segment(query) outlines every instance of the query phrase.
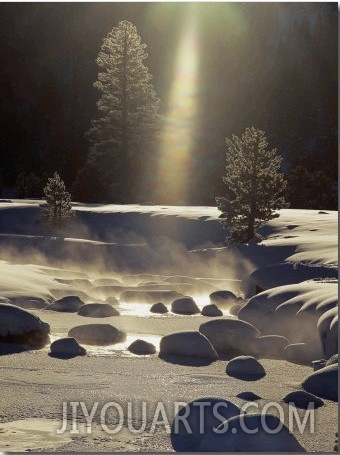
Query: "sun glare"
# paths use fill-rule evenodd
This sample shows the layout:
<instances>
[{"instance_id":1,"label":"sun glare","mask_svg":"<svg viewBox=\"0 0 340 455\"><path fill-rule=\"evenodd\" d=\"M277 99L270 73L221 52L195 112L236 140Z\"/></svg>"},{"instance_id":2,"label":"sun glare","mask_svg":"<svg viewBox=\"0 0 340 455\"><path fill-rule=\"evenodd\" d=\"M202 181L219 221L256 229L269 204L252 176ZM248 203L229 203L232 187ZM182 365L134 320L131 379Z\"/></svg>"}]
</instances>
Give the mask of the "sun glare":
<instances>
[{"instance_id":1,"label":"sun glare","mask_svg":"<svg viewBox=\"0 0 340 455\"><path fill-rule=\"evenodd\" d=\"M196 118L198 107L199 82L198 78L199 62L199 56L196 15L192 14L190 20L183 31L178 50L176 60L175 72L168 101L168 107L165 117L165 122L161 136L158 169L157 195L169 203L180 203L185 200L189 161L194 138L194 133L196 125Z\"/></svg>"}]
</instances>

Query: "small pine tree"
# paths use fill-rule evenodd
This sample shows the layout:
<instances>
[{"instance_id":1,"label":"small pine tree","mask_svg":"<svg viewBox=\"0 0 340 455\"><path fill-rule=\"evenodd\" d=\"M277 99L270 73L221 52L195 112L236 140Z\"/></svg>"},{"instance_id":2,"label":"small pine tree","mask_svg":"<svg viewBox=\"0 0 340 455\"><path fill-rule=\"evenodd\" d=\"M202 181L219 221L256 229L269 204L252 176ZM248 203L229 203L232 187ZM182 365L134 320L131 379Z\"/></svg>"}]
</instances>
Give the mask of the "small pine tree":
<instances>
[{"instance_id":1,"label":"small pine tree","mask_svg":"<svg viewBox=\"0 0 340 455\"><path fill-rule=\"evenodd\" d=\"M51 224L57 227L61 226L65 220L74 216L74 212L72 211L71 200L71 194L68 192L66 190L64 181L59 176L58 172L55 172L53 177L48 178L47 184L44 188L44 191L46 202L42 209L42 217L46 220Z\"/></svg>"},{"instance_id":2,"label":"small pine tree","mask_svg":"<svg viewBox=\"0 0 340 455\"><path fill-rule=\"evenodd\" d=\"M220 216L222 225L230 232L226 240L228 245L235 243L246 243L257 235L256 231L268 221L279 216L275 211L282 208L288 207L282 194L286 186L286 182L283 174L280 170L282 157L278 155L276 149L269 149L265 133L257 128L246 128L241 137L233 135L231 139L227 139L226 169L227 173L222 179L227 188L227 197L216 197L217 208L222 212Z\"/></svg>"}]
</instances>

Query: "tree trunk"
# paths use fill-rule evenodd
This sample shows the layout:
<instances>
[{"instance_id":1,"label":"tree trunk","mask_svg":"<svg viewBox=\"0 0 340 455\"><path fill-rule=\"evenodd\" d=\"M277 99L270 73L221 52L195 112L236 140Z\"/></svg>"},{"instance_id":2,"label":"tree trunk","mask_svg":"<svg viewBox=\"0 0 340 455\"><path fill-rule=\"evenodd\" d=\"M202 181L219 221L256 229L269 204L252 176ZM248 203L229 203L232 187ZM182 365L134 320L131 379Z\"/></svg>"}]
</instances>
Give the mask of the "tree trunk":
<instances>
[{"instance_id":1,"label":"tree trunk","mask_svg":"<svg viewBox=\"0 0 340 455\"><path fill-rule=\"evenodd\" d=\"M253 172L251 180L251 196L250 209L248 225L247 230L247 237L248 237L247 241L251 240L255 235L255 220L256 204L257 190L256 186L257 174L256 157L257 159L256 152L255 151Z\"/></svg>"}]
</instances>

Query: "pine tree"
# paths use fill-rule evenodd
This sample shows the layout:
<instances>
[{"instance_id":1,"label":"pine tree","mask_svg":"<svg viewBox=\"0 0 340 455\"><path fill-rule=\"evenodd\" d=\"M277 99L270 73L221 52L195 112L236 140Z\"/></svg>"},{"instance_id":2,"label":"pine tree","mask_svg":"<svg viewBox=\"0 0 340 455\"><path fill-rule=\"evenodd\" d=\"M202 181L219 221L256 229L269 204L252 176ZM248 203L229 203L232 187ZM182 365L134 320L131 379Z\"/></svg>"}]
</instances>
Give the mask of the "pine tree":
<instances>
[{"instance_id":1,"label":"pine tree","mask_svg":"<svg viewBox=\"0 0 340 455\"><path fill-rule=\"evenodd\" d=\"M71 200L71 194L66 191L65 184L56 171L52 177L48 178L47 184L44 188L46 203L42 208L42 217L51 224L57 227L61 226L65 220L74 216L74 212L72 211Z\"/></svg>"},{"instance_id":2,"label":"pine tree","mask_svg":"<svg viewBox=\"0 0 340 455\"><path fill-rule=\"evenodd\" d=\"M256 236L256 231L268 221L279 216L275 211L288 206L281 194L287 185L283 173L279 170L282 158L277 153L276 149L269 149L265 133L257 128L246 128L241 137L232 134L232 139L227 139L226 169L227 173L222 179L227 188L227 197L215 197L218 208L222 213L220 217L222 225L230 232L226 240L229 245L235 243L246 243Z\"/></svg>"},{"instance_id":3,"label":"pine tree","mask_svg":"<svg viewBox=\"0 0 340 455\"><path fill-rule=\"evenodd\" d=\"M96 62L102 70L98 75L98 79L94 85L101 93L97 106L102 116L92 121L92 127L86 135L90 142L90 151L88 161L85 166L93 167L98 166L99 170L110 177L111 181L104 184L112 185L121 201L131 201L135 197L137 190L135 186L138 179L138 168L145 162L147 153L150 149L153 135L157 129L159 122L158 108L159 101L151 81L152 77L143 62L148 57L145 51L146 45L142 44L136 28L132 23L125 20L114 27L104 40ZM101 163L109 160L111 164L109 169L101 169Z\"/></svg>"}]
</instances>

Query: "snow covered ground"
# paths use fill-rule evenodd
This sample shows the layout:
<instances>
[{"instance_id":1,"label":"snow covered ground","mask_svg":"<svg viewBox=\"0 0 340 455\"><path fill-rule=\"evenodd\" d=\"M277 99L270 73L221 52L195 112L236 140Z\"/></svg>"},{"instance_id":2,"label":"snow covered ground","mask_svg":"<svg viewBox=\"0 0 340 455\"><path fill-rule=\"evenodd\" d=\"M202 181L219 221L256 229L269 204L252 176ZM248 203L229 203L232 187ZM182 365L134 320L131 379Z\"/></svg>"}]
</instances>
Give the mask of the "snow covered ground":
<instances>
[{"instance_id":1,"label":"snow covered ground","mask_svg":"<svg viewBox=\"0 0 340 455\"><path fill-rule=\"evenodd\" d=\"M50 342L67 335L72 327L87 324L110 324L127 334L125 341L114 345L102 346L84 345L88 355L65 360L48 356L49 344L42 349L2 355L2 364L0 410L4 436L0 451L32 450L155 451L172 451L169 435L161 428L152 438L145 432L139 438L125 431L111 439L97 429L92 435L85 434L57 440L42 436L45 427L50 430L61 417L61 401L118 401L125 404L129 399L153 403L160 399L170 405L174 400L187 402L205 396L226 397L239 406L238 393L251 390L261 396L260 406L272 401L281 402L286 393L300 388L302 380L313 371L311 361L331 356L337 344L337 212L309 210L280 210L280 217L268 223L261 231L265 240L229 250L223 246L224 232L218 220L219 212L215 207L180 207L125 205L96 205L74 204L77 217L63 232L53 232L39 221L39 201L0 202L0 300L26 309L51 326ZM153 343L158 351L161 337L173 332L198 331L203 322L217 319L196 314L150 313L151 304L163 297L168 310L171 305L170 292L192 296L200 309L210 303L209 294L217 290L228 290L245 299L239 318L251 323L264 335L278 335L286 337L290 344L301 344L289 350L290 358L260 359L267 373L263 379L249 383L225 375L226 360L221 358L213 363L197 365L189 360L167 361L156 356L136 356L126 349L133 340L140 339ZM336 403L325 398L325 404L316 411L317 425L315 434L295 434L298 440L307 451L332 451L336 426ZM113 305L121 315L104 318L91 318L72 313L50 311L46 307L53 301L68 295L78 295L84 303L104 303L109 297L118 299ZM25 418L31 437L30 443L25 447L25 433L14 440L9 436L14 424L7 428L5 422L17 422L18 429ZM222 319L238 318L221 305ZM284 413L288 413L290 407L283 402ZM133 291L136 297L123 299Z\"/></svg>"}]
</instances>

